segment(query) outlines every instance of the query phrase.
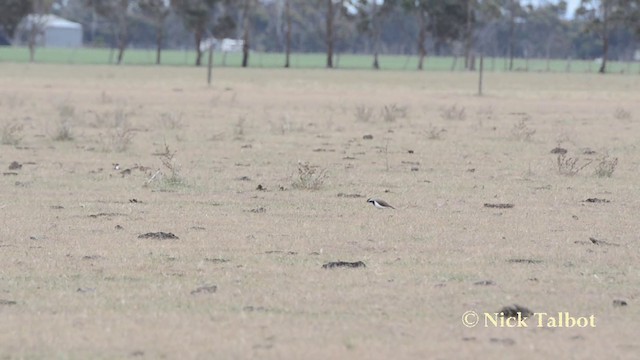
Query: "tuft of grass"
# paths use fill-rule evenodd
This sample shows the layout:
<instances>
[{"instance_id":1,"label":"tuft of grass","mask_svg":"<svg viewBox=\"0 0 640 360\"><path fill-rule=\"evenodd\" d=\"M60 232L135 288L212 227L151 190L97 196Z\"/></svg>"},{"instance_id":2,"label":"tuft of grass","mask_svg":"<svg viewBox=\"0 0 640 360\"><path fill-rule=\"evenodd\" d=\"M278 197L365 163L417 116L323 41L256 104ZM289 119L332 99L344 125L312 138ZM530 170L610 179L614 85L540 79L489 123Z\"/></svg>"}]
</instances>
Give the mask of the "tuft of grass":
<instances>
[{"instance_id":1,"label":"tuft of grass","mask_svg":"<svg viewBox=\"0 0 640 360\"><path fill-rule=\"evenodd\" d=\"M529 127L527 124L528 117L521 119L515 124L511 130L511 137L516 140L521 141L530 141L533 136L536 132L536 130Z\"/></svg>"},{"instance_id":2,"label":"tuft of grass","mask_svg":"<svg viewBox=\"0 0 640 360\"><path fill-rule=\"evenodd\" d=\"M381 115L382 119L386 122L395 122L397 119L406 118L408 113L408 106L400 106L396 104L391 104L383 106L381 111Z\"/></svg>"},{"instance_id":3,"label":"tuft of grass","mask_svg":"<svg viewBox=\"0 0 640 360\"><path fill-rule=\"evenodd\" d=\"M602 178L607 177L611 177L616 169L618 162L618 158L610 158L607 154L599 159L596 165L595 170L595 176Z\"/></svg>"},{"instance_id":4,"label":"tuft of grass","mask_svg":"<svg viewBox=\"0 0 640 360\"><path fill-rule=\"evenodd\" d=\"M466 110L464 106L458 106L458 104L453 104L452 106L446 107L441 110L441 117L445 120L453 120L462 121L466 119Z\"/></svg>"},{"instance_id":5,"label":"tuft of grass","mask_svg":"<svg viewBox=\"0 0 640 360\"><path fill-rule=\"evenodd\" d=\"M12 123L9 123L4 126L2 130L2 133L0 137L0 143L3 145L7 145L18 146L22 139L21 133L23 129L23 125L16 122Z\"/></svg>"},{"instance_id":6,"label":"tuft of grass","mask_svg":"<svg viewBox=\"0 0 640 360\"><path fill-rule=\"evenodd\" d=\"M559 154L557 158L557 162L558 172L562 175L570 176L574 176L585 168L592 163L592 160L588 160L584 162L580 162L580 158L576 157L567 157L566 154Z\"/></svg>"},{"instance_id":7,"label":"tuft of grass","mask_svg":"<svg viewBox=\"0 0 640 360\"><path fill-rule=\"evenodd\" d=\"M306 162L298 162L298 169L297 175L294 175L293 178L292 187L297 189L310 190L316 190L322 187L325 181L328 176L326 168L321 168L317 166L313 166Z\"/></svg>"},{"instance_id":8,"label":"tuft of grass","mask_svg":"<svg viewBox=\"0 0 640 360\"><path fill-rule=\"evenodd\" d=\"M357 121L363 122L367 122L371 120L373 116L374 111L373 108L365 105L357 105L355 109L355 116Z\"/></svg>"}]
</instances>

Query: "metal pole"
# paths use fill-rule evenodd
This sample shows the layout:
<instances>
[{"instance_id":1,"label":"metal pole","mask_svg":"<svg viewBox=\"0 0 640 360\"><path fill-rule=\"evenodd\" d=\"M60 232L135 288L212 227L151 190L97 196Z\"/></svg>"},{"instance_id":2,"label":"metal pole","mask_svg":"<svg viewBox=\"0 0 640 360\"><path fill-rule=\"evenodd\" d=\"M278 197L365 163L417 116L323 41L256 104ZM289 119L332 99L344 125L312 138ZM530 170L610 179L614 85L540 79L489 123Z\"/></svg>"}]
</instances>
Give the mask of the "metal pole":
<instances>
[{"instance_id":1,"label":"metal pole","mask_svg":"<svg viewBox=\"0 0 640 360\"><path fill-rule=\"evenodd\" d=\"M483 54L481 54L480 57L479 74L478 93L479 96L482 96L483 77Z\"/></svg>"}]
</instances>

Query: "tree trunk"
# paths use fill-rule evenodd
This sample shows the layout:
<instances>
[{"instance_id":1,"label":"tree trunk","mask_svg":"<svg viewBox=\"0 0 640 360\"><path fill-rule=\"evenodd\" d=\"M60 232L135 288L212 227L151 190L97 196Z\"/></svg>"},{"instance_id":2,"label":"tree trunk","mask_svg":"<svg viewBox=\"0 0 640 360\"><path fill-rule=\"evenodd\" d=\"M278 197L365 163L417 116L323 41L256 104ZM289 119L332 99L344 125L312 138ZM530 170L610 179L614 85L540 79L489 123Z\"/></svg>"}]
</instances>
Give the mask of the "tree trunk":
<instances>
[{"instance_id":1,"label":"tree trunk","mask_svg":"<svg viewBox=\"0 0 640 360\"><path fill-rule=\"evenodd\" d=\"M250 5L249 0L245 0L245 5L243 13L243 50L242 67L247 67L249 59L250 39L250 26L249 17Z\"/></svg>"},{"instance_id":2,"label":"tree trunk","mask_svg":"<svg viewBox=\"0 0 640 360\"><path fill-rule=\"evenodd\" d=\"M510 7L511 7L510 11L509 26L508 44L509 64L509 68L508 66L509 72L513 70L514 46L515 21L515 0L510 0Z\"/></svg>"},{"instance_id":3,"label":"tree trunk","mask_svg":"<svg viewBox=\"0 0 640 360\"><path fill-rule=\"evenodd\" d=\"M35 52L37 33L37 29L35 24L31 24L31 28L29 34L28 42L29 56L29 61L34 63L35 59Z\"/></svg>"},{"instance_id":4,"label":"tree trunk","mask_svg":"<svg viewBox=\"0 0 640 360\"><path fill-rule=\"evenodd\" d=\"M474 70L470 64L470 56L472 44L472 37L473 33L472 28L472 19L473 9L472 0L468 0L467 3L466 26L465 33L465 47L464 51L465 65L465 69L470 70Z\"/></svg>"},{"instance_id":5,"label":"tree trunk","mask_svg":"<svg viewBox=\"0 0 640 360\"><path fill-rule=\"evenodd\" d=\"M201 66L202 54L202 52L200 46L202 39L203 34L203 30L201 29L197 29L194 33L196 50L196 57L195 66Z\"/></svg>"},{"instance_id":6,"label":"tree trunk","mask_svg":"<svg viewBox=\"0 0 640 360\"><path fill-rule=\"evenodd\" d=\"M602 60L601 65L599 69L599 73L604 74L606 73L606 64L608 55L609 41L609 31L608 27L609 19L609 6L608 1L602 0L601 3L603 7L603 49Z\"/></svg>"},{"instance_id":7,"label":"tree trunk","mask_svg":"<svg viewBox=\"0 0 640 360\"><path fill-rule=\"evenodd\" d=\"M426 23L426 16L425 12L421 9L419 9L418 20L419 24L418 47L418 54L419 58L418 63L418 70L423 70L424 59L426 56L426 52L425 43L427 34Z\"/></svg>"},{"instance_id":8,"label":"tree trunk","mask_svg":"<svg viewBox=\"0 0 640 360\"><path fill-rule=\"evenodd\" d=\"M289 69L290 65L291 40L292 22L290 4L291 0L285 0L286 23L287 25L286 32L286 36L285 63L284 67Z\"/></svg>"},{"instance_id":9,"label":"tree trunk","mask_svg":"<svg viewBox=\"0 0 640 360\"><path fill-rule=\"evenodd\" d=\"M121 42L118 47L117 65L119 65L121 64L123 59L124 53L126 46L123 42Z\"/></svg>"},{"instance_id":10,"label":"tree trunk","mask_svg":"<svg viewBox=\"0 0 640 360\"><path fill-rule=\"evenodd\" d=\"M156 30L156 43L157 47L156 52L156 64L159 65L161 64L161 55L163 42L164 34L164 29L162 21L158 26Z\"/></svg>"},{"instance_id":11,"label":"tree trunk","mask_svg":"<svg viewBox=\"0 0 640 360\"><path fill-rule=\"evenodd\" d=\"M380 69L379 60L379 54L380 32L381 32L379 20L378 7L377 1L372 1L371 18L372 31L373 43L373 63L372 65L373 69L378 70Z\"/></svg>"},{"instance_id":12,"label":"tree trunk","mask_svg":"<svg viewBox=\"0 0 640 360\"><path fill-rule=\"evenodd\" d=\"M334 40L333 32L334 30L334 17L333 0L326 0L327 2L326 32L327 57L326 68L333 68L333 62Z\"/></svg>"}]
</instances>

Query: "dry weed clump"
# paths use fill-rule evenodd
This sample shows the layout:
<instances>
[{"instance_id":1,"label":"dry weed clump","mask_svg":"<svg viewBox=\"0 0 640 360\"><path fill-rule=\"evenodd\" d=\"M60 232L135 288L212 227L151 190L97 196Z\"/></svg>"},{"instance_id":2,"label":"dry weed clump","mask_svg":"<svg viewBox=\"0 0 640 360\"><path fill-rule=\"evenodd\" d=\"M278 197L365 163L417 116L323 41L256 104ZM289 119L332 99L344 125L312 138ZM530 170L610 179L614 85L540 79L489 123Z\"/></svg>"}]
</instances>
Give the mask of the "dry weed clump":
<instances>
[{"instance_id":1,"label":"dry weed clump","mask_svg":"<svg viewBox=\"0 0 640 360\"><path fill-rule=\"evenodd\" d=\"M391 105L386 105L382 108L381 113L382 119L386 122L395 122L397 119L406 118L408 113L408 106L400 106L396 104L389 104Z\"/></svg>"},{"instance_id":2,"label":"dry weed clump","mask_svg":"<svg viewBox=\"0 0 640 360\"><path fill-rule=\"evenodd\" d=\"M618 162L618 158L610 158L607 154L600 159L596 165L594 175L601 178L606 177L611 177L616 169Z\"/></svg>"},{"instance_id":3,"label":"dry weed clump","mask_svg":"<svg viewBox=\"0 0 640 360\"><path fill-rule=\"evenodd\" d=\"M466 110L464 106L458 106L458 104L453 104L452 106L446 107L441 110L441 117L445 120L456 120L461 121L466 119Z\"/></svg>"},{"instance_id":4,"label":"dry weed clump","mask_svg":"<svg viewBox=\"0 0 640 360\"><path fill-rule=\"evenodd\" d=\"M4 126L2 130L2 134L0 136L0 143L3 145L8 145L17 146L21 141L23 137L21 133L23 129L23 125L16 122L12 123L9 123Z\"/></svg>"},{"instance_id":5,"label":"dry weed clump","mask_svg":"<svg viewBox=\"0 0 640 360\"><path fill-rule=\"evenodd\" d=\"M365 105L357 105L355 109L355 116L357 121L364 122L368 122L372 119L374 111L373 108Z\"/></svg>"},{"instance_id":6,"label":"dry weed clump","mask_svg":"<svg viewBox=\"0 0 640 360\"><path fill-rule=\"evenodd\" d=\"M317 166L313 166L306 162L298 162L298 171L297 175L294 175L293 178L292 187L297 189L310 190L316 190L322 187L328 175L326 168L321 168Z\"/></svg>"},{"instance_id":7,"label":"dry weed clump","mask_svg":"<svg viewBox=\"0 0 640 360\"><path fill-rule=\"evenodd\" d=\"M75 117L75 106L65 103L58 106L59 119L56 124L56 127L51 135L52 140L57 141L70 141L74 139L71 128L72 128L72 123Z\"/></svg>"},{"instance_id":8,"label":"dry weed clump","mask_svg":"<svg viewBox=\"0 0 640 360\"><path fill-rule=\"evenodd\" d=\"M429 128L425 131L426 133L427 138L431 140L439 140L446 131L446 129L444 128L437 127L429 124Z\"/></svg>"},{"instance_id":9,"label":"dry weed clump","mask_svg":"<svg viewBox=\"0 0 640 360\"><path fill-rule=\"evenodd\" d=\"M106 135L101 135L100 140L102 151L107 152L124 152L129 148L133 141L135 135L135 131L132 126L129 118L133 113L122 108L118 108L113 112L108 112L102 115L96 114L96 121L95 126L104 127L108 128Z\"/></svg>"},{"instance_id":10,"label":"dry weed clump","mask_svg":"<svg viewBox=\"0 0 640 360\"><path fill-rule=\"evenodd\" d=\"M614 118L620 120L630 120L631 118L631 112L621 107L619 107L615 109L614 114Z\"/></svg>"},{"instance_id":11,"label":"dry weed clump","mask_svg":"<svg viewBox=\"0 0 640 360\"><path fill-rule=\"evenodd\" d=\"M126 151L132 143L135 135L134 131L131 127L127 126L122 126L108 131L105 137L101 136L100 141L102 147L102 151L107 152L115 152L117 153Z\"/></svg>"},{"instance_id":12,"label":"dry weed clump","mask_svg":"<svg viewBox=\"0 0 640 360\"><path fill-rule=\"evenodd\" d=\"M169 188L186 187L187 185L186 181L179 170L181 170L175 159L176 151L171 151L168 145L165 142L163 150L155 154L159 157L163 168L158 169L147 181L145 185L147 186L150 184L155 182L164 188Z\"/></svg>"},{"instance_id":13,"label":"dry weed clump","mask_svg":"<svg viewBox=\"0 0 640 360\"><path fill-rule=\"evenodd\" d=\"M511 130L511 135L513 139L520 141L530 141L533 136L536 132L536 130L529 127L527 123L528 118L522 118L519 122L515 124Z\"/></svg>"},{"instance_id":14,"label":"dry weed clump","mask_svg":"<svg viewBox=\"0 0 640 360\"><path fill-rule=\"evenodd\" d=\"M572 176L576 175L585 168L592 163L592 160L588 160L584 162L580 162L580 158L576 157L567 157L566 154L559 154L557 158L557 163L558 171L561 175Z\"/></svg>"},{"instance_id":15,"label":"dry weed clump","mask_svg":"<svg viewBox=\"0 0 640 360\"><path fill-rule=\"evenodd\" d=\"M176 113L168 112L160 113L160 117L159 121L161 126L166 129L180 129L184 127L183 116L183 112Z\"/></svg>"}]
</instances>

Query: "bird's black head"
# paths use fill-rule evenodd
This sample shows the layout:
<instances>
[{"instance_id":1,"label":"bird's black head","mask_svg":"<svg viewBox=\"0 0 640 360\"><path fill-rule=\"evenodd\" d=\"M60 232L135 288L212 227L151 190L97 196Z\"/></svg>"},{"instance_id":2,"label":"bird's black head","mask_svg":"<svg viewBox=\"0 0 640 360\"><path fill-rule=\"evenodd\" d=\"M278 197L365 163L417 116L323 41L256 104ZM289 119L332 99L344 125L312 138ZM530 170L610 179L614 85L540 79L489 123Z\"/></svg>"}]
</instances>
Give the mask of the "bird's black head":
<instances>
[{"instance_id":1,"label":"bird's black head","mask_svg":"<svg viewBox=\"0 0 640 360\"><path fill-rule=\"evenodd\" d=\"M371 198L370 197L367 201L367 203L374 203L374 200Z\"/></svg>"}]
</instances>

